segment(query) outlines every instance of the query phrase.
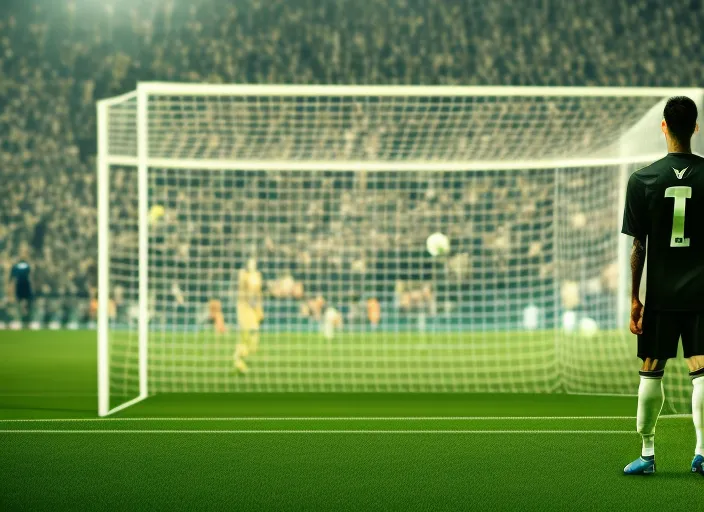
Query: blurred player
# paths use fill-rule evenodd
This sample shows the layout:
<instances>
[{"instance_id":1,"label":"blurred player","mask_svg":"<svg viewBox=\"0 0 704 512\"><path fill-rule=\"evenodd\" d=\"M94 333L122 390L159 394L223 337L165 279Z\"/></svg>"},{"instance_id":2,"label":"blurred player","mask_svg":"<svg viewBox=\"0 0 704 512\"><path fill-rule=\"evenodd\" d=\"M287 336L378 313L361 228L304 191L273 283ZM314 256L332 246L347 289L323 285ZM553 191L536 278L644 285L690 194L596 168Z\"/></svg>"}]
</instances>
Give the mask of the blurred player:
<instances>
[{"instance_id":1,"label":"blurred player","mask_svg":"<svg viewBox=\"0 0 704 512\"><path fill-rule=\"evenodd\" d=\"M180 324L186 316L186 298L184 293L176 281L174 281L171 286L169 298L172 305L168 309L170 316L169 323L174 326L180 325ZM123 302L124 299L120 298L117 302ZM116 289L116 297L123 294L122 293L118 294Z\"/></svg>"},{"instance_id":2,"label":"blurred player","mask_svg":"<svg viewBox=\"0 0 704 512\"><path fill-rule=\"evenodd\" d=\"M223 334L227 331L222 310L222 304L220 300L214 299L210 299L208 308L209 310L209 315L208 319L213 325L217 334Z\"/></svg>"},{"instance_id":3,"label":"blurred player","mask_svg":"<svg viewBox=\"0 0 704 512\"><path fill-rule=\"evenodd\" d=\"M313 320L320 321L322 320L322 316L324 311L324 307L326 302L322 295L318 295L311 299L306 302L306 307L308 314Z\"/></svg>"},{"instance_id":4,"label":"blurred player","mask_svg":"<svg viewBox=\"0 0 704 512\"><path fill-rule=\"evenodd\" d=\"M379 301L375 298L371 298L367 300L367 314L368 320L372 328L377 328L381 319L381 307Z\"/></svg>"},{"instance_id":5,"label":"blurred player","mask_svg":"<svg viewBox=\"0 0 704 512\"><path fill-rule=\"evenodd\" d=\"M335 332L342 327L342 316L338 310L330 306L325 309L321 323L321 331L326 340L331 340L334 338Z\"/></svg>"},{"instance_id":6,"label":"blurred player","mask_svg":"<svg viewBox=\"0 0 704 512\"><path fill-rule=\"evenodd\" d=\"M31 267L28 261L28 249L22 248L20 255L20 259L11 267L9 283L8 297L10 301L16 300L20 308L20 314L25 325L29 322L31 316L33 297L33 293L30 279Z\"/></svg>"},{"instance_id":7,"label":"blurred player","mask_svg":"<svg viewBox=\"0 0 704 512\"><path fill-rule=\"evenodd\" d=\"M259 340L259 327L263 317L262 294L262 275L257 269L256 259L249 259L246 268L240 270L238 278L237 317L239 329L239 338L234 357L235 361L235 367L241 372L246 372L248 368L244 360L249 354L257 352Z\"/></svg>"},{"instance_id":8,"label":"blurred player","mask_svg":"<svg viewBox=\"0 0 704 512\"><path fill-rule=\"evenodd\" d=\"M651 474L655 472L654 445L655 426L664 402L662 380L667 360L676 356L680 336L693 384L692 407L697 442L690 471L704 475L704 221L704 159L691 153L691 137L698 130L696 104L686 96L668 99L661 127L667 142L668 156L634 173L628 183L622 232L634 237L631 257L632 283L630 331L638 336L638 357L643 360L638 393L637 430L642 436L642 456L624 468L624 474ZM646 255L646 239L648 259L646 310L639 299L639 288Z\"/></svg>"}]
</instances>

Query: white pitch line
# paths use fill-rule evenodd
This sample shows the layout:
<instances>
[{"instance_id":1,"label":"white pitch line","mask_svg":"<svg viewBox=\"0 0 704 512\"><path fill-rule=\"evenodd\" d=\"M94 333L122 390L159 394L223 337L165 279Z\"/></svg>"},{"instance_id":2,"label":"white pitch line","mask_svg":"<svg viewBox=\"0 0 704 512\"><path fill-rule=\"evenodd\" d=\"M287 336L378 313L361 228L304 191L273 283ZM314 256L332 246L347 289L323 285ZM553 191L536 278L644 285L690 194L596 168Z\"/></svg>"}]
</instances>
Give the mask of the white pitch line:
<instances>
[{"instance_id":1,"label":"white pitch line","mask_svg":"<svg viewBox=\"0 0 704 512\"><path fill-rule=\"evenodd\" d=\"M271 421L275 422L292 421L516 421L535 420L539 421L562 420L575 420L579 421L594 420L635 420L636 416L490 416L486 417L478 416L441 416L439 417L199 417L148 417L96 418L50 418L28 419L0 419L0 423L18 423L87 422L174 421L186 422L195 421L211 422L216 421L241 421L245 422L256 421ZM691 415L681 414L683 415L662 415L659 419L678 418L691 418Z\"/></svg>"},{"instance_id":2,"label":"white pitch line","mask_svg":"<svg viewBox=\"0 0 704 512\"><path fill-rule=\"evenodd\" d=\"M449 434L453 435L464 434L566 434L586 434L609 435L617 434L636 435L636 431L616 430L4 430L0 430L0 435L5 434Z\"/></svg>"},{"instance_id":3,"label":"white pitch line","mask_svg":"<svg viewBox=\"0 0 704 512\"><path fill-rule=\"evenodd\" d=\"M534 416L512 416L504 417L492 416L488 417L476 416L442 416L440 417L199 417L132 417L110 418L64 418L16 419L0 419L0 423L27 422L98 422L161 421L202 421L206 422L219 421L274 421L278 422L289 421L479 421L534 420L634 420L636 416L544 416L540 417Z\"/></svg>"},{"instance_id":4,"label":"white pitch line","mask_svg":"<svg viewBox=\"0 0 704 512\"><path fill-rule=\"evenodd\" d=\"M74 393L70 392L59 392L55 393L45 392L38 392L36 393L29 392L25 393L0 393L0 397L5 398L17 397L58 398L85 398L98 397L97 393L82 393L78 392Z\"/></svg>"}]
</instances>

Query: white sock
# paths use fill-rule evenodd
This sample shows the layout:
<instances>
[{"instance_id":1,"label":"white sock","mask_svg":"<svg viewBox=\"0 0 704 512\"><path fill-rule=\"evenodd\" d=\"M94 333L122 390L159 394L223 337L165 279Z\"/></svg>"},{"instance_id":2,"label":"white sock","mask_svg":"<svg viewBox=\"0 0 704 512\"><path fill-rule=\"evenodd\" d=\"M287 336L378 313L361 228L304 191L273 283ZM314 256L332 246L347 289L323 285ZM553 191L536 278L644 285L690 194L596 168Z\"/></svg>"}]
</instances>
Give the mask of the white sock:
<instances>
[{"instance_id":1,"label":"white sock","mask_svg":"<svg viewBox=\"0 0 704 512\"><path fill-rule=\"evenodd\" d=\"M704 374L693 379L692 410L697 442L695 450L695 455L700 455L704 456Z\"/></svg>"},{"instance_id":2,"label":"white sock","mask_svg":"<svg viewBox=\"0 0 704 512\"><path fill-rule=\"evenodd\" d=\"M641 435L643 440L642 453L643 456L654 456L654 441L655 427L661 410L664 403L664 393L661 376L656 378L641 376L638 394L637 425L637 430Z\"/></svg>"}]
</instances>

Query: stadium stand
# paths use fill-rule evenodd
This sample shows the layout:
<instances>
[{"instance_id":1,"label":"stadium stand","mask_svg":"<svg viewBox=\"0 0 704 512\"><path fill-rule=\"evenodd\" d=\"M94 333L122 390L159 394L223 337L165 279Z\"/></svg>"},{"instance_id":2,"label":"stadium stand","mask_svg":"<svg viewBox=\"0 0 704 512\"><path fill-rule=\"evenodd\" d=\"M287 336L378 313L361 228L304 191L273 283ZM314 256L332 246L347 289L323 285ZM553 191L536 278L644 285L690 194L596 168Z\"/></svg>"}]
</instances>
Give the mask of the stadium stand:
<instances>
[{"instance_id":1,"label":"stadium stand","mask_svg":"<svg viewBox=\"0 0 704 512\"><path fill-rule=\"evenodd\" d=\"M25 244L31 249L35 287L40 298L35 315L39 321L67 323L89 320L96 281L95 100L133 90L138 80L168 80L221 83L280 83L658 86L698 86L701 78L697 64L704 35L691 11L703 9L701 0L674 2L664 8L651 0L570 2L555 0L512 1L508 0L424 2L420 0L317 1L313 0L243 0L235 4L213 0L160 0L152 2L92 2L77 0L7 0L0 5L0 212L0 264L10 262ZM357 196L351 186L339 208L349 228L363 234L364 217L354 215L368 201L394 201L394 197ZM299 247L274 247L294 259L334 257L336 240L330 236L322 246L302 237L298 244L315 248L303 255ZM0 321L16 318L17 312L4 301L6 270L2 267ZM526 188L519 201L540 200L540 193ZM172 237L174 251L191 241ZM128 310L117 296L117 316ZM134 209L135 201L126 200L117 208ZM519 222L516 211L507 213L510 222ZM363 262L349 261L364 271ZM498 242L481 238L477 244ZM460 200L472 201L470 193ZM311 211L299 213L303 220Z\"/></svg>"}]
</instances>

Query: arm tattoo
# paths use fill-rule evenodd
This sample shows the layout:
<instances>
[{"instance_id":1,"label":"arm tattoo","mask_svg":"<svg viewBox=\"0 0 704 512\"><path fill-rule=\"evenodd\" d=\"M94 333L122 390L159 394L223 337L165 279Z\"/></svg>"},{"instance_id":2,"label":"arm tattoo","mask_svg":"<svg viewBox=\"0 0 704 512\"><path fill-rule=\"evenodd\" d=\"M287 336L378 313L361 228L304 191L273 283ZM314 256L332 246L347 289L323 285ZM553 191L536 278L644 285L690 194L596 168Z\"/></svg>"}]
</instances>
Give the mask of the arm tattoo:
<instances>
[{"instance_id":1,"label":"arm tattoo","mask_svg":"<svg viewBox=\"0 0 704 512\"><path fill-rule=\"evenodd\" d=\"M637 299L639 296L639 291L643 269L644 267L646 255L646 249L642 241L636 238L635 238L633 242L631 257L632 287L632 299Z\"/></svg>"}]
</instances>

